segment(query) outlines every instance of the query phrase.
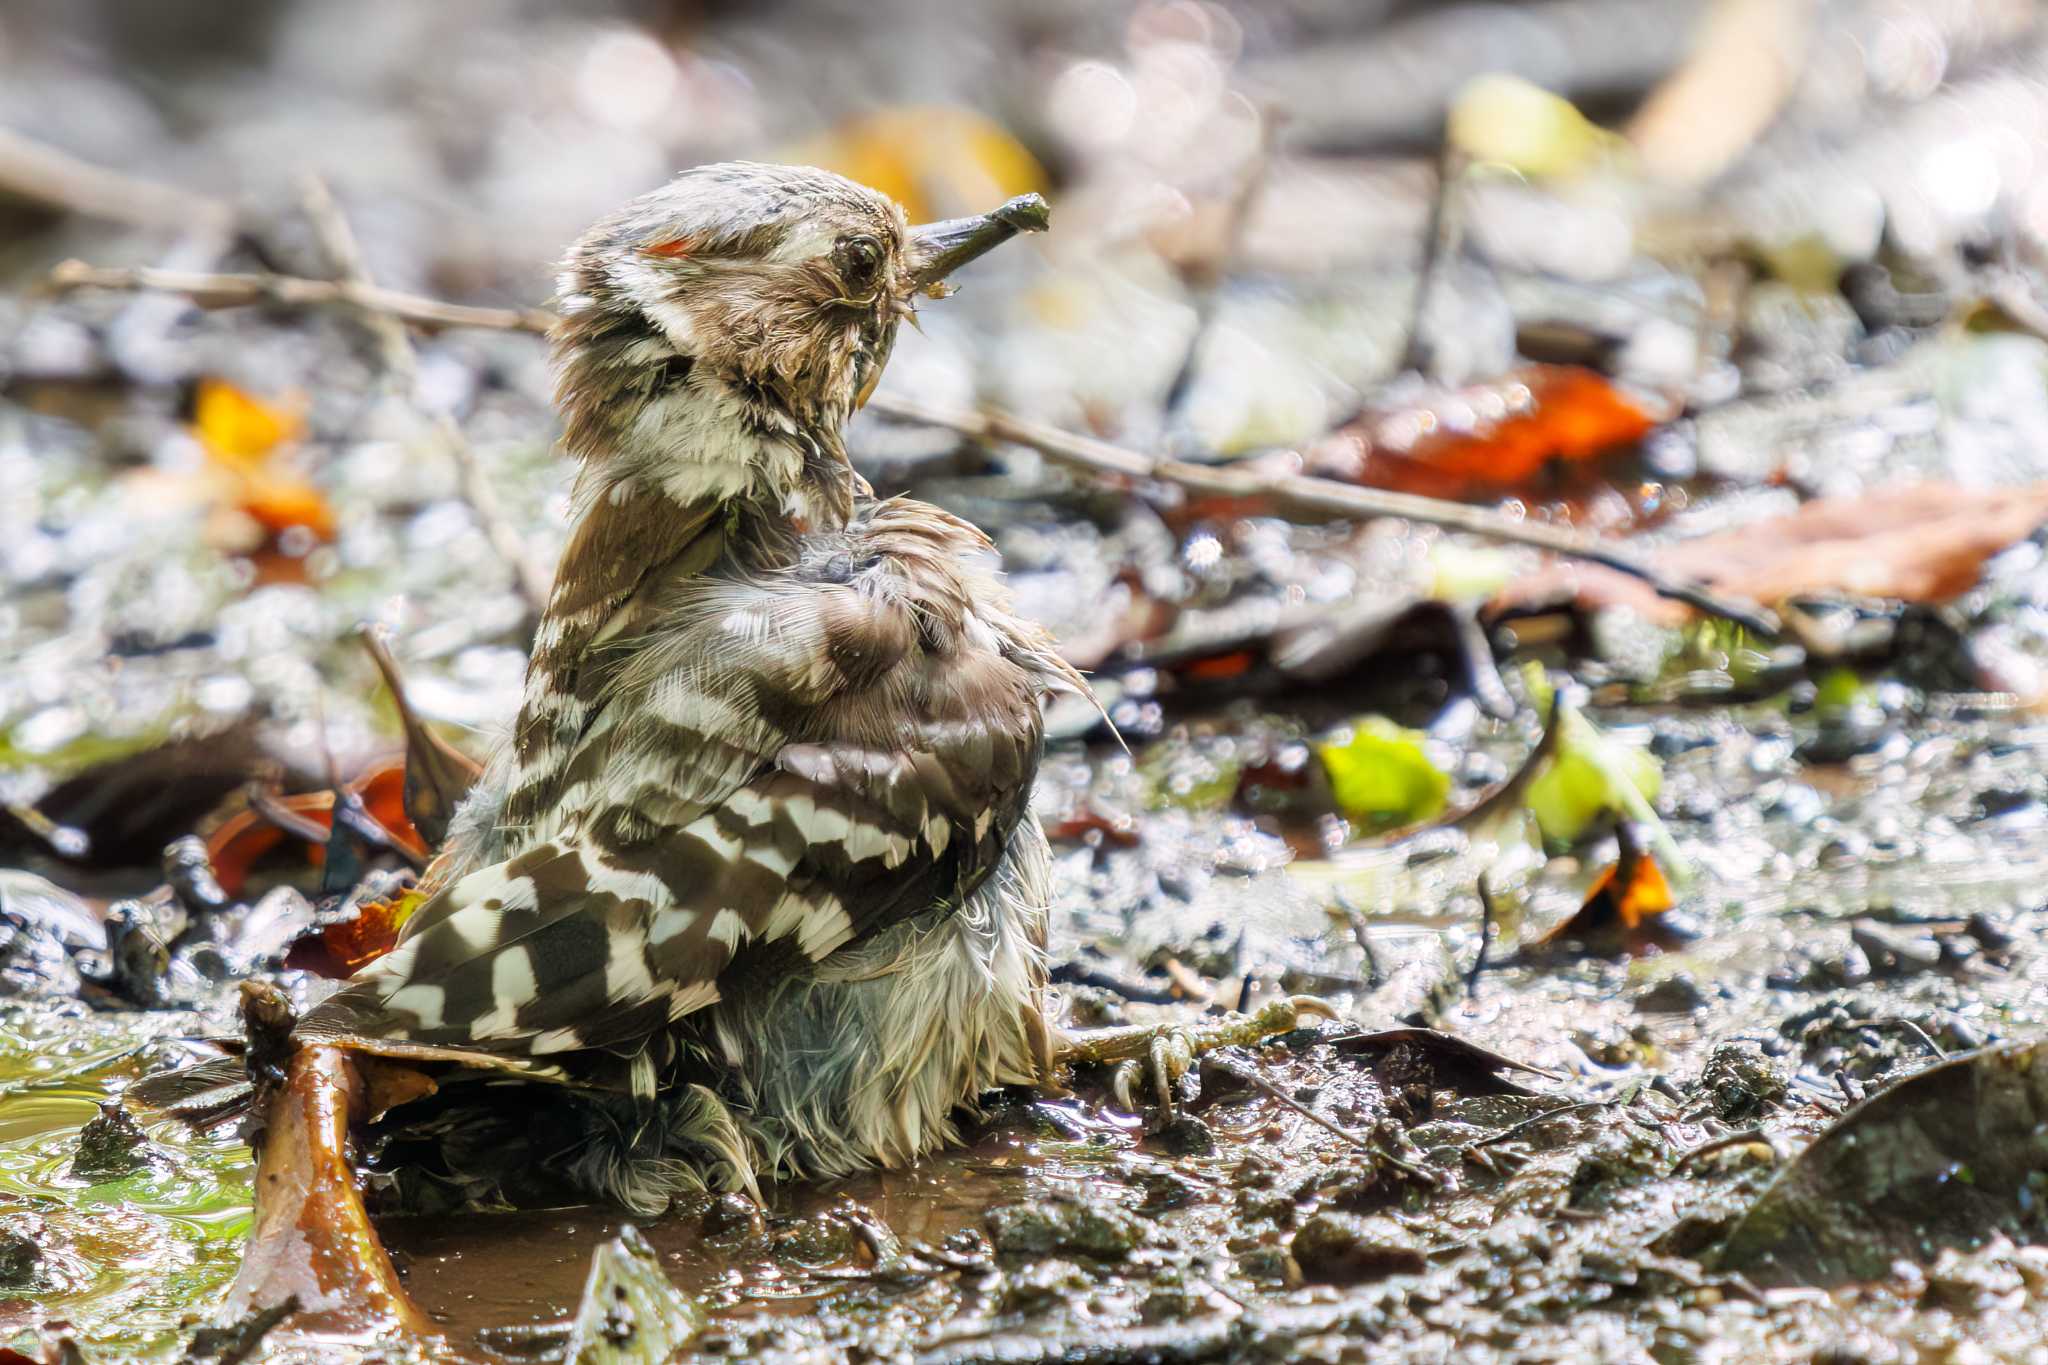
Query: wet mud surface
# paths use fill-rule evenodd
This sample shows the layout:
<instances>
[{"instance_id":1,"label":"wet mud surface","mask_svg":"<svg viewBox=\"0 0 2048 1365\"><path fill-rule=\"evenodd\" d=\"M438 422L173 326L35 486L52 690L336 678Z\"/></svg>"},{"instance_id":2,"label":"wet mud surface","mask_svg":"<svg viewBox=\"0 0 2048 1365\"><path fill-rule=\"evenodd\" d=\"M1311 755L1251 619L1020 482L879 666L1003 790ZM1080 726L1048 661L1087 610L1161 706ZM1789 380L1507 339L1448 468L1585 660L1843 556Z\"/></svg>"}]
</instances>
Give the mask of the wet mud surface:
<instances>
[{"instance_id":1,"label":"wet mud surface","mask_svg":"<svg viewBox=\"0 0 2048 1365\"><path fill-rule=\"evenodd\" d=\"M1846 1288L1783 1287L1712 1268L1712 1251L1783 1166L1860 1097L1954 1052L2039 1033L2048 914L2037 895L2048 836L1984 818L1985 793L2044 737L2002 719L1950 721L1884 759L1811 769L1788 758L1796 727L1751 732L1721 721L1669 769L1681 809L1692 778L1730 797L1672 828L1709 890L1682 903L1696 940L1668 951L1490 969L1469 997L1459 976L1476 936L1456 926L1427 1018L1434 1026L1550 1073L1514 1076L1531 1094L1487 1094L1479 1077L1424 1057L1391 1067L1330 1040L1398 1022L1373 1013L1406 983L1350 997L1351 1023L1303 1031L1203 1068L1201 1096L1158 1134L1092 1100L1015 1102L973 1146L899 1173L770 1193L764 1223L716 1206L646 1227L672 1278L715 1310L702 1355L797 1359L821 1347L876 1359L1164 1359L1483 1358L1689 1357L1722 1346L1792 1360L1839 1341L1873 1359L1916 1358L1973 1342L2005 1354L2030 1341L2039 1256L2009 1247L1930 1255ZM577 1209L449 1225L399 1219L386 1226L419 1300L475 1349L512 1355L506 1323L572 1311L592 1249L617 1221ZM1350 925L1296 943L1333 979L1357 970ZM1457 882L1463 851L1394 875L1419 900ZM870 1218L941 1259L881 1262L858 1230ZM1840 845L1876 834L1897 852L1842 865ZM1315 1114L1313 1119L1243 1082L1248 1071ZM1280 871L1236 890L1285 897ZM1123 1006L1120 1018L1179 1007Z\"/></svg>"},{"instance_id":2,"label":"wet mud surface","mask_svg":"<svg viewBox=\"0 0 2048 1365\"><path fill-rule=\"evenodd\" d=\"M1774 642L1552 569L1534 552L1394 521L1295 525L1266 502L1083 479L1026 449L863 413L847 444L877 490L922 495L990 531L1022 611L1053 629L1101 703L1055 706L1035 803L1056 855L1053 972L1072 1027L1202 1020L1306 992L1341 1017L1200 1060L1169 1114L1118 1107L1109 1075L1076 1075L1071 1094L990 1096L970 1144L900 1171L698 1202L640 1226L664 1274L710 1316L682 1358L807 1362L1494 1361L2041 1361L2048 1336L2048 1160L1989 1120L2048 1115L2039 1060L2048 975L2048 535L1914 543L1927 487L1989 516L2048 487L2048 336L2040 175L2048 44L2032 5L1831 4L1795 91L1709 192L1682 191L1604 153L1572 176L1489 178L1460 192L1468 244L1427 319L1416 306L1448 93L1326 73L1448 69L1474 7L1396 7L1394 33L1317 5L1064 11L1034 36L966 6L957 37L860 49L860 98L812 80L823 22L790 41L745 6L651 37L638 13L525 16L486 44L462 5L298 5L151 72L143 100L83 4L0 25L0 123L167 180L262 189L235 240L182 242L9 201L0 310L0 1345L32 1359L66 1336L92 1361L176 1360L226 1296L250 1222L251 1154L235 1135L151 1122L141 1142L101 1105L234 1023L234 981L260 974L305 1001L351 943L326 932L371 889L403 884L403 853L278 824L390 769L400 720L354 632L389 627L414 709L460 749L482 754L516 705L532 617L504 543L551 564L567 500L542 341L528 331L422 331L413 373L394 378L372 318L278 307L201 312L177 296L43 288L61 259L331 274L286 176L319 162L385 282L466 300L535 304L562 241L670 168L746 149L885 172L932 217L987 208L993 185L1053 192L1054 232L991 260L899 341L880 393L917 402L994 405L1126 445L1354 478L1392 449L1526 415L1561 374L1631 425L1617 447L1435 492L1663 550L1823 505L1894 517L1892 538L1832 547L1887 571L1877 587L1791 578ZM268 1339L271 1359L556 1360L615 1210L389 1215L382 1230L441 1344ZM1518 6L1573 97L1644 99L1691 18L1595 2ZM1580 773L1597 796L1514 787L1559 693L1596 728L1609 770ZM1671 906L1580 924L1595 883L1642 848L1669 883ZM219 902L164 847L241 818L269 841L217 859ZM641 107L619 64L668 79L674 126ZM915 106L865 120L874 89L933 90L951 113ZM438 427L457 426L495 497L487 517ZM1300 137L1260 151L1268 99ZM1494 1071L1423 1027L1532 1069ZM1434 380L1406 373L1427 323ZM1257 210L1224 232L1246 182ZM1015 135L970 112L999 101Z\"/></svg>"}]
</instances>

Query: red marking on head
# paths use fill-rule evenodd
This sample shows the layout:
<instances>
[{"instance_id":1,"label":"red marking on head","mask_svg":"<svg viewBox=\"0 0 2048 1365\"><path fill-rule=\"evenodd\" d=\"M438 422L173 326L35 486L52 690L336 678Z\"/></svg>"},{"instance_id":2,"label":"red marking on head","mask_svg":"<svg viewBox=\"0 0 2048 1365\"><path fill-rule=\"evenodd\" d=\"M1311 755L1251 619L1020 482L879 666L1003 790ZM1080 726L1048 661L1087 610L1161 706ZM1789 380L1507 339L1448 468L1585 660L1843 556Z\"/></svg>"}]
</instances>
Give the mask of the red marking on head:
<instances>
[{"instance_id":1,"label":"red marking on head","mask_svg":"<svg viewBox=\"0 0 2048 1365\"><path fill-rule=\"evenodd\" d=\"M673 239L648 245L642 249L643 254L674 259L687 256L693 248L693 241L687 237L679 237Z\"/></svg>"}]
</instances>

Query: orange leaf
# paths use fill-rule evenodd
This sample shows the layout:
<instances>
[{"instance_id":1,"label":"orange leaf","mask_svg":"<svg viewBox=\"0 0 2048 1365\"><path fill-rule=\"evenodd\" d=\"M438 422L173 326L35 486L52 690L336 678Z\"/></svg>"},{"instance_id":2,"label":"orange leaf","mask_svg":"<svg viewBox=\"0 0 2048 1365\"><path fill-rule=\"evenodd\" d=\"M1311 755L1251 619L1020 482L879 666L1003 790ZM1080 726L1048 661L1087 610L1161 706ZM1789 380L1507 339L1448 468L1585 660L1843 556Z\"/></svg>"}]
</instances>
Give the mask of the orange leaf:
<instances>
[{"instance_id":1,"label":"orange leaf","mask_svg":"<svg viewBox=\"0 0 2048 1365\"><path fill-rule=\"evenodd\" d=\"M1629 826L1624 825L1619 832L1620 853L1617 862L1601 872L1595 879L1580 909L1537 941L1537 947L1550 947L1569 941L1599 944L1619 940L1630 946L1665 938L1652 930L1652 921L1673 907L1676 901L1667 879L1652 855L1643 849Z\"/></svg>"},{"instance_id":2,"label":"orange leaf","mask_svg":"<svg viewBox=\"0 0 2048 1365\"><path fill-rule=\"evenodd\" d=\"M885 107L848 120L827 133L789 150L789 160L834 170L896 199L914 222L947 215L980 211L985 205L1013 195L1047 188L1047 175L1032 154L1002 126L978 112L958 107L936 105Z\"/></svg>"},{"instance_id":3,"label":"orange leaf","mask_svg":"<svg viewBox=\"0 0 2048 1365\"><path fill-rule=\"evenodd\" d=\"M224 464L245 469L257 468L279 447L295 440L303 433L299 414L284 407L272 406L221 379L210 377L199 380L194 400L192 427L211 457Z\"/></svg>"},{"instance_id":4,"label":"orange leaf","mask_svg":"<svg viewBox=\"0 0 2048 1365\"><path fill-rule=\"evenodd\" d=\"M231 491L224 496L273 538L289 528L303 527L323 542L332 539L336 530L333 512L324 494L298 474L275 465L274 456L303 435L303 423L297 411L261 400L223 380L209 377L199 381L193 401L192 429L215 467L229 477Z\"/></svg>"},{"instance_id":5,"label":"orange leaf","mask_svg":"<svg viewBox=\"0 0 2048 1365\"><path fill-rule=\"evenodd\" d=\"M1242 650L1189 662L1180 670L1181 676L1190 681L1226 681L1241 677L1251 670L1257 658L1252 651Z\"/></svg>"},{"instance_id":6,"label":"orange leaf","mask_svg":"<svg viewBox=\"0 0 2048 1365\"><path fill-rule=\"evenodd\" d=\"M1618 882L1624 864L1620 861L1606 870L1596 882L1587 902L1590 907L1604 896L1624 929L1637 929L1649 918L1670 909L1674 901L1668 882L1654 858L1645 855L1636 859L1629 878L1624 885Z\"/></svg>"},{"instance_id":7,"label":"orange leaf","mask_svg":"<svg viewBox=\"0 0 2048 1365\"><path fill-rule=\"evenodd\" d=\"M428 850L407 816L404 803L405 762L402 757L381 762L360 775L351 786L353 793L361 799L369 813L390 832L414 851L424 856Z\"/></svg>"},{"instance_id":8,"label":"orange leaf","mask_svg":"<svg viewBox=\"0 0 2048 1365\"><path fill-rule=\"evenodd\" d=\"M1461 499L1524 492L1554 464L1579 464L1639 442L1660 419L1594 371L1575 366L1532 365L1493 383L1433 394L1425 401L1405 408L1368 412L1341 429L1311 453L1311 472L1358 483L1441 498Z\"/></svg>"},{"instance_id":9,"label":"orange leaf","mask_svg":"<svg viewBox=\"0 0 2048 1365\"><path fill-rule=\"evenodd\" d=\"M288 840L286 833L251 810L242 810L232 816L213 831L207 842L208 854L218 882L230 896L239 896L246 885L251 871L260 860ZM323 792L327 804L331 809L331 796Z\"/></svg>"},{"instance_id":10,"label":"orange leaf","mask_svg":"<svg viewBox=\"0 0 2048 1365\"><path fill-rule=\"evenodd\" d=\"M239 811L221 824L208 839L208 850L217 880L230 895L240 895L256 863L294 837L252 809ZM425 857L426 846L405 813L403 801L404 761L390 759L367 770L348 786L350 791L362 801L365 809L406 848ZM323 832L332 828L333 792L318 791L277 798L277 804ZM300 839L306 863L315 868L324 865L325 847L319 843Z\"/></svg>"},{"instance_id":11,"label":"orange leaf","mask_svg":"<svg viewBox=\"0 0 2048 1365\"><path fill-rule=\"evenodd\" d=\"M400 931L427 896L426 892L414 887L392 900L363 902L354 918L329 925L320 931L321 940L338 965L348 973L389 952L397 943Z\"/></svg>"},{"instance_id":12,"label":"orange leaf","mask_svg":"<svg viewBox=\"0 0 2048 1365\"><path fill-rule=\"evenodd\" d=\"M322 541L332 541L336 528L334 514L325 496L312 485L292 477L256 472L246 476L240 500L241 508L273 536L295 526L306 528Z\"/></svg>"}]
</instances>

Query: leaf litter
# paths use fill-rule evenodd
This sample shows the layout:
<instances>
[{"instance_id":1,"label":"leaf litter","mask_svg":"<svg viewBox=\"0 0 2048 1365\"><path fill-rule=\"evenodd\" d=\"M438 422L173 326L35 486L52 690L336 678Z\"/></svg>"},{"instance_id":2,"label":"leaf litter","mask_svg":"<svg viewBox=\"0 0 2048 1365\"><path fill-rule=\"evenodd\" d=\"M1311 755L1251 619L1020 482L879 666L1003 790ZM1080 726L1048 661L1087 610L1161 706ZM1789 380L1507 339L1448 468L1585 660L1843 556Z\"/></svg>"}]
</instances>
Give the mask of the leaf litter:
<instances>
[{"instance_id":1,"label":"leaf litter","mask_svg":"<svg viewBox=\"0 0 2048 1365\"><path fill-rule=\"evenodd\" d=\"M1174 1120L1117 1114L1083 1076L1078 1098L1013 1097L965 1148L907 1171L773 1193L765 1210L708 1199L630 1237L606 1210L408 1214L394 1171L371 1169L409 1288L463 1353L626 1336L586 1283L593 1256L698 1354L792 1359L864 1353L941 1360L1659 1355L1986 1350L2016 1356L2041 1338L2023 1142L2041 1000L2042 743L2026 713L1979 688L1984 640L2022 661L2041 646L2034 438L2040 380L1974 396L1914 389L1921 361L1954 342L1837 266L1801 272L1781 241L1731 253L1749 279L1733 309L1701 294L1694 364L1666 372L1681 413L1627 396L1615 357L1546 377L1504 429L1441 442L1447 493L1672 537L1667 567L1799 613L1785 642L1665 624L1661 598L1626 618L1544 615L1540 567L1514 550L1452 572L1464 543L1407 526L1289 526L1250 499L1141 508L1042 477L1021 451L942 447L902 479L994 529L1026 605L1057 625L1094 626L1101 695L1135 756L1080 717L1049 755L1038 804L1058 837L1059 959L1076 1018L1132 1023L1312 989L1351 1014L1196 1073ZM8 416L32 434L34 514L10 529L4 773L21 867L0 884L10 1005L0 1048L0 1183L31 1302L10 1345L33 1357L68 1335L99 1355L172 1354L227 1291L246 1218L247 1152L232 1138L151 1125L143 1163L95 1184L75 1174L82 1130L128 1139L98 1106L187 1038L220 1032L234 981L258 967L296 996L364 956L388 939L463 767L427 737L493 721L515 683L523 610L486 522L436 464L356 410L372 383L353 333L320 316L220 314L182 334L181 383L162 384L103 355L124 446L176 471L181 440L233 475L205 496L159 507L145 548L128 520L151 481L109 478L104 428L56 417L63 346L34 337L7 374ZM1190 373L1192 432L1273 432L1276 413L1320 413L1280 444L1309 447L1339 411L1437 415L1465 389L1318 392L1300 382L1404 305L1406 268L1390 289L1321 279L1224 288ZM1144 355L1182 345L1077 346L1098 276L1049 256L1022 318L1002 316L1003 287L904 352L922 377L1003 374L1049 418L1144 444ZM1538 188L1461 177L1465 229L1497 260L1543 259L1509 231L1614 192L1623 149L1553 94L1497 84L1470 93L1463 141L1484 148L1485 96L1557 145L1494 147ZM419 356L537 540L550 536L544 388L530 337L441 334ZM843 128L838 145L938 199L1039 170L979 120L910 112ZM261 742L129 830L76 803L240 723ZM1159 100L1161 75L1240 40L1194 12L1154 15L1127 35L1133 101ZM1243 259L1293 261L1323 215L1298 211L1303 166L1283 155L1244 224ZM1527 950L1589 905L1625 935L1682 914L1703 932L1620 952ZM1744 482L1687 446L1688 424L1736 414L1766 470ZM409 696L391 707L347 634L365 617L397 627ZM1813 167L1795 118L1725 196L1733 216L1786 165ZM1670 320L1624 280L1608 293L1635 365ZM1482 884L1499 889L1501 956L1472 979ZM1550 691L1493 654L1538 658L1574 681L1545 736ZM171 839L236 819L211 859L156 857ZM1773 401L1805 376L1849 374L1806 407ZM48 314L62 330L113 310L81 294ZM1516 607L1489 636L1474 613L1507 580ZM1890 164L1915 130L1879 120L1866 136ZM1200 218L1240 191L1236 175L1183 201ZM494 232L448 235L485 254L523 230L502 216ZM1497 318L1482 288L1465 296L1475 346ZM1477 1047L1540 1073L1471 1064ZM695 1305L672 1316L661 1275ZM1682 297L1692 277L1648 261ZM83 857L46 833L85 831Z\"/></svg>"}]
</instances>

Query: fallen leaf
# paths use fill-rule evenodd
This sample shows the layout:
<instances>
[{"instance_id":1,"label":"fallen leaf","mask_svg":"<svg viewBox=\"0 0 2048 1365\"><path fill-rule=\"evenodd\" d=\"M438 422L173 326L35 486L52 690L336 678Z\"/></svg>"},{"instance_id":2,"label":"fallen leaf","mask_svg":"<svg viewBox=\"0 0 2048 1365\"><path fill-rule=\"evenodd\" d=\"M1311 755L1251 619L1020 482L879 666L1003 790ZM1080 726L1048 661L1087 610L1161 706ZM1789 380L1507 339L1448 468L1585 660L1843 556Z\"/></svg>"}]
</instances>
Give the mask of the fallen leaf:
<instances>
[{"instance_id":1,"label":"fallen leaf","mask_svg":"<svg viewBox=\"0 0 2048 1365\"><path fill-rule=\"evenodd\" d=\"M1430 1058L1437 1084L1465 1095L1510 1094L1529 1096L1540 1093L1517 1083L1503 1073L1516 1072L1552 1080L1558 1079L1554 1073L1516 1060L1440 1030L1424 1027L1399 1027L1358 1034L1336 1034L1323 1039L1339 1052L1360 1054L1378 1062L1397 1049L1413 1048Z\"/></svg>"},{"instance_id":2,"label":"fallen leaf","mask_svg":"<svg viewBox=\"0 0 2048 1365\"><path fill-rule=\"evenodd\" d=\"M218 826L207 838L207 849L219 884L231 895L240 895L256 863L293 839L301 844L306 862L315 869L324 865L326 836L331 831L335 798L330 790L276 797L271 804L304 822L290 831L254 808L238 811ZM373 765L347 787L362 802L365 810L411 854L424 858L429 849L406 815L404 794L406 771L402 758Z\"/></svg>"},{"instance_id":3,"label":"fallen leaf","mask_svg":"<svg viewBox=\"0 0 2048 1365\"><path fill-rule=\"evenodd\" d=\"M1201 682L1229 681L1240 678L1247 674L1258 660L1256 654L1249 650L1232 652L1190 662L1181 669L1182 674L1188 681Z\"/></svg>"},{"instance_id":4,"label":"fallen leaf","mask_svg":"<svg viewBox=\"0 0 2048 1365\"><path fill-rule=\"evenodd\" d=\"M266 402L219 378L201 378L194 392L191 429L224 482L223 501L253 521L264 533L273 538L292 528L303 528L321 541L333 540L336 528L334 514L323 492L277 458L303 436L303 421L289 406Z\"/></svg>"},{"instance_id":5,"label":"fallen leaf","mask_svg":"<svg viewBox=\"0 0 2048 1365\"><path fill-rule=\"evenodd\" d=\"M1423 735L1380 717L1363 717L1331 741L1314 746L1324 766L1336 804L1346 816L1374 830L1410 824L1433 817L1442 810L1450 787L1449 777L1430 760L1422 746Z\"/></svg>"},{"instance_id":6,"label":"fallen leaf","mask_svg":"<svg viewBox=\"0 0 2048 1365\"><path fill-rule=\"evenodd\" d=\"M1654 800L1661 787L1662 771L1653 754L1609 740L1575 711L1567 713L1559 751L1546 769L1534 777L1526 795L1526 803L1546 840L1557 846L1573 846L1603 815L1636 814L1632 807Z\"/></svg>"},{"instance_id":7,"label":"fallen leaf","mask_svg":"<svg viewBox=\"0 0 2048 1365\"><path fill-rule=\"evenodd\" d=\"M1564 178L1592 169L1621 140L1589 120L1567 99L1518 76L1497 72L1474 77L1457 93L1447 113L1446 140L1475 163L1495 165L1532 178Z\"/></svg>"},{"instance_id":8,"label":"fallen leaf","mask_svg":"<svg viewBox=\"0 0 2048 1365\"><path fill-rule=\"evenodd\" d=\"M1671 908L1675 902L1669 884L1654 859L1646 854L1637 853L1622 859L1604 871L1596 882L1581 912L1597 923L1600 919L1611 918L1627 931L1639 928L1646 920Z\"/></svg>"},{"instance_id":9,"label":"fallen leaf","mask_svg":"<svg viewBox=\"0 0 2048 1365\"><path fill-rule=\"evenodd\" d=\"M350 1110L362 1104L363 1082L345 1052L327 1047L303 1047L290 1059L285 1081L269 1102L256 1179L256 1202L247 1250L223 1311L235 1316L297 1300L309 1310L292 1324L298 1330L376 1334L393 1346L431 1331L430 1324L409 1299L365 1209L349 1148Z\"/></svg>"},{"instance_id":10,"label":"fallen leaf","mask_svg":"<svg viewBox=\"0 0 2048 1365\"><path fill-rule=\"evenodd\" d=\"M1651 923L1676 903L1671 887L1656 859L1643 848L1641 834L1628 822L1619 827L1619 858L1597 876L1579 910L1539 938L1534 946L1541 949L1575 942L1603 949L1612 946L1628 948L1667 941L1671 936L1656 931Z\"/></svg>"},{"instance_id":11,"label":"fallen leaf","mask_svg":"<svg viewBox=\"0 0 2048 1365\"><path fill-rule=\"evenodd\" d=\"M1047 829L1047 837L1055 842L1075 842L1096 834L1105 845L1121 848L1137 847L1141 842L1136 820L1127 814L1107 812L1090 803L1078 808Z\"/></svg>"},{"instance_id":12,"label":"fallen leaf","mask_svg":"<svg viewBox=\"0 0 2048 1365\"><path fill-rule=\"evenodd\" d=\"M1846 1112L1779 1173L1739 1221L1715 1260L1720 1268L1740 1271L1765 1284L1826 1284L1885 1276L1895 1260L1925 1261L1937 1246L1971 1246L2000 1230L2022 1238L2040 1233L2048 1219L2048 1043L2032 1042L1986 1048L1936 1064L1884 1090Z\"/></svg>"},{"instance_id":13,"label":"fallen leaf","mask_svg":"<svg viewBox=\"0 0 2048 1365\"><path fill-rule=\"evenodd\" d=\"M1718 593L1772 605L1790 598L1844 595L1929 603L1947 601L1976 585L1985 561L2048 522L2048 482L2013 488L1970 489L1931 483L1886 488L1858 497L1817 499L1786 515L1663 547L1648 554L1651 564L1668 575L1695 582ZM1494 599L1492 612L1552 605L1567 599L1586 609L1625 605L1654 621L1673 625L1690 618L1691 608L1654 594L1639 580L1591 563L1558 563L1516 581Z\"/></svg>"},{"instance_id":14,"label":"fallen leaf","mask_svg":"<svg viewBox=\"0 0 2048 1365\"><path fill-rule=\"evenodd\" d=\"M1491 383L1431 393L1422 402L1366 411L1309 450L1307 472L1343 481L1446 499L1480 499L1506 495L1547 496L1557 490L1536 484L1556 466L1581 465L1637 443L1660 423L1660 416L1596 372L1577 366L1531 365Z\"/></svg>"},{"instance_id":15,"label":"fallen leaf","mask_svg":"<svg viewBox=\"0 0 2048 1365\"><path fill-rule=\"evenodd\" d=\"M298 414L285 406L268 404L224 380L208 376L199 380L193 398L192 429L210 456L221 464L252 470L262 467L279 448L295 441L303 434L303 424Z\"/></svg>"},{"instance_id":16,"label":"fallen leaf","mask_svg":"<svg viewBox=\"0 0 2048 1365\"><path fill-rule=\"evenodd\" d=\"M344 976L389 952L397 943L400 931L429 893L415 886L391 900L373 900L362 903L353 918L326 925L317 931L320 941Z\"/></svg>"},{"instance_id":17,"label":"fallen leaf","mask_svg":"<svg viewBox=\"0 0 2048 1365\"><path fill-rule=\"evenodd\" d=\"M980 211L986 204L1047 188L1047 174L1030 152L1000 124L973 110L950 106L904 106L877 110L846 121L823 136L792 148L789 160L821 166L889 195L902 205L913 222Z\"/></svg>"}]
</instances>

